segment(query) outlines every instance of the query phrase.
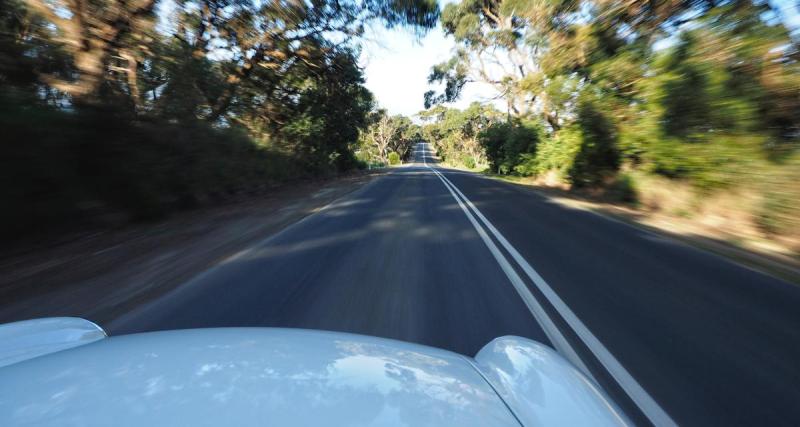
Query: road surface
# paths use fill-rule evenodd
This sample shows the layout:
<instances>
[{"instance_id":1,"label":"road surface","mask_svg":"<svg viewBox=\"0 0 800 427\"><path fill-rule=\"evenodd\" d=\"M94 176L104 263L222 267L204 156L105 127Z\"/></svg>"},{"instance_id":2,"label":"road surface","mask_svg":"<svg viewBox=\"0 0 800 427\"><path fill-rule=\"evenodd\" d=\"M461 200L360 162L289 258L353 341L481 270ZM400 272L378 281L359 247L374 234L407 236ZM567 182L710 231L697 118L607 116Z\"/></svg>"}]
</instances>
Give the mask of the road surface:
<instances>
[{"instance_id":1,"label":"road surface","mask_svg":"<svg viewBox=\"0 0 800 427\"><path fill-rule=\"evenodd\" d=\"M398 168L190 281L170 293L109 325L112 334L166 329L227 326L270 326L312 328L360 333L432 345L471 355L493 338L511 333L551 344L596 381L616 400L634 423L644 425L800 425L800 289L718 257L589 212L566 208L519 186L435 166L425 144L419 144L414 163Z\"/></svg>"}]
</instances>

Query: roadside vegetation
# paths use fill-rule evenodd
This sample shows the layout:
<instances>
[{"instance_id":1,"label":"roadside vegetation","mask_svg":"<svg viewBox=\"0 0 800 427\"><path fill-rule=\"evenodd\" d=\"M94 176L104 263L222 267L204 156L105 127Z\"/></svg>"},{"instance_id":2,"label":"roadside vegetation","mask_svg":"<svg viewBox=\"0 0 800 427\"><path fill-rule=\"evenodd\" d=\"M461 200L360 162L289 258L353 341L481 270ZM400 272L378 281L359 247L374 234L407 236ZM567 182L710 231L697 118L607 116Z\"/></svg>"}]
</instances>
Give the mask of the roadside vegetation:
<instances>
[{"instance_id":1,"label":"roadside vegetation","mask_svg":"<svg viewBox=\"0 0 800 427\"><path fill-rule=\"evenodd\" d=\"M422 141L421 128L408 117L401 115L390 116L386 110L376 109L367 117L367 125L360 133L356 154L359 161L363 163L382 165L397 165L411 156L415 144Z\"/></svg>"},{"instance_id":2,"label":"roadside vegetation","mask_svg":"<svg viewBox=\"0 0 800 427\"><path fill-rule=\"evenodd\" d=\"M435 88L426 94L423 131L445 162L466 167L486 168L489 173L514 177L629 204L644 211L725 224L732 234L780 242L797 256L800 250L800 31L787 29L781 9L761 1L656 2L607 0L534 2L464 0L445 6L439 21L446 35L454 39L457 47L452 58L434 67L428 80ZM505 112L476 104L462 111L440 105L457 99L465 86L477 81L492 86L505 105Z\"/></svg>"},{"instance_id":3,"label":"roadside vegetation","mask_svg":"<svg viewBox=\"0 0 800 427\"><path fill-rule=\"evenodd\" d=\"M501 123L505 121L505 117L490 106L485 106L478 103L473 103L465 110L461 110L439 106L420 112L419 116L423 124L421 131L425 140L431 142L436 150L440 161L446 165L471 169L488 167L487 151L479 139L480 132L496 123Z\"/></svg>"},{"instance_id":4,"label":"roadside vegetation","mask_svg":"<svg viewBox=\"0 0 800 427\"><path fill-rule=\"evenodd\" d=\"M0 125L4 134L1 160L3 204L0 235L10 239L58 227L73 228L81 224L157 217L173 210L211 202L242 193L262 191L275 184L300 178L329 175L367 166L354 155L376 111L357 61L358 44L366 24L376 21L422 32L434 26L439 12L435 0L275 2L201 0L170 2L156 0L75 2L34 0L0 0Z\"/></svg>"}]
</instances>

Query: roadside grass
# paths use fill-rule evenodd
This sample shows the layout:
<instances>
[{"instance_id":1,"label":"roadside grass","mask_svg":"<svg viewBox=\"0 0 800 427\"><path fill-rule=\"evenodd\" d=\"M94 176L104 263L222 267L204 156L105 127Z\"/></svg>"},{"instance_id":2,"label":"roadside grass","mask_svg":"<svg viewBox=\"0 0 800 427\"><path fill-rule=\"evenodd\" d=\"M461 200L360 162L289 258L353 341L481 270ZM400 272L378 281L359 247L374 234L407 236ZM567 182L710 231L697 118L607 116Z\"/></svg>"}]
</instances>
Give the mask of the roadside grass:
<instances>
[{"instance_id":1,"label":"roadside grass","mask_svg":"<svg viewBox=\"0 0 800 427\"><path fill-rule=\"evenodd\" d=\"M465 171L480 173L483 173L488 170L488 164L484 163L479 163L473 162L468 165L461 161L456 161L447 160L443 161L439 161L439 165L458 170Z\"/></svg>"}]
</instances>

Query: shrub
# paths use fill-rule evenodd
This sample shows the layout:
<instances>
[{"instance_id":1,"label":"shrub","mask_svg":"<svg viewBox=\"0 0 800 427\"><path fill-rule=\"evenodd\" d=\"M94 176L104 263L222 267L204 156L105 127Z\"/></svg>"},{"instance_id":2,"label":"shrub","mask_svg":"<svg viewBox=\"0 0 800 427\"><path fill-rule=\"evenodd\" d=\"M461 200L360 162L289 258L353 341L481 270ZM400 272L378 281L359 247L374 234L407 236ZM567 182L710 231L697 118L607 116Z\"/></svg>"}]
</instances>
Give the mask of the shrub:
<instances>
[{"instance_id":1,"label":"shrub","mask_svg":"<svg viewBox=\"0 0 800 427\"><path fill-rule=\"evenodd\" d=\"M613 201L618 201L628 203L636 203L638 200L638 195L635 182L632 176L626 173L618 174L608 187L606 191L606 196Z\"/></svg>"},{"instance_id":2,"label":"shrub","mask_svg":"<svg viewBox=\"0 0 800 427\"><path fill-rule=\"evenodd\" d=\"M388 159L388 163L391 165L396 165L400 163L400 155L396 152L390 152L387 157Z\"/></svg>"},{"instance_id":3,"label":"shrub","mask_svg":"<svg viewBox=\"0 0 800 427\"><path fill-rule=\"evenodd\" d=\"M568 172L572 169L576 155L580 149L582 141L582 136L580 130L577 126L571 126L560 130L554 137L544 139L538 146L535 154L528 154L523 156L523 161L517 168L518 173L525 175L540 175L550 171L555 171L561 179L568 180Z\"/></svg>"},{"instance_id":4,"label":"shrub","mask_svg":"<svg viewBox=\"0 0 800 427\"><path fill-rule=\"evenodd\" d=\"M615 174L620 167L620 155L617 149L617 134L614 124L590 101L582 101L578 111L578 122L580 130L580 147L575 156L572 164L568 171L569 180L573 185L578 187L602 184L606 178Z\"/></svg>"},{"instance_id":5,"label":"shrub","mask_svg":"<svg viewBox=\"0 0 800 427\"><path fill-rule=\"evenodd\" d=\"M6 208L0 211L0 237L17 238L38 230L85 225L106 220L109 215L123 219L147 219L160 216L174 210L204 204L245 192L258 191L270 184L311 174L296 158L258 145L244 133L234 129L218 130L202 124L175 125L161 121L133 121L103 112L65 112L37 106L22 109L0 101L0 123L10 144L6 145L0 158L0 178Z\"/></svg>"},{"instance_id":6,"label":"shrub","mask_svg":"<svg viewBox=\"0 0 800 427\"><path fill-rule=\"evenodd\" d=\"M517 164L513 166L514 171L522 175L540 175L554 170L560 178L578 187L590 185L601 185L619 169L620 156L616 146L617 138L613 123L609 120L590 103L584 101L579 108L579 116L577 122L558 131L553 137L545 138L537 135L535 139L536 143L528 148L528 152L520 154Z\"/></svg>"},{"instance_id":7,"label":"shrub","mask_svg":"<svg viewBox=\"0 0 800 427\"><path fill-rule=\"evenodd\" d=\"M517 167L525 160L524 155L534 153L538 144L542 138L543 132L542 128L538 121L532 120L516 120L509 123L500 123L494 124L479 134L479 140L486 152L492 171L496 173L507 174L517 171Z\"/></svg>"},{"instance_id":8,"label":"shrub","mask_svg":"<svg viewBox=\"0 0 800 427\"><path fill-rule=\"evenodd\" d=\"M490 166L490 170L494 173L500 173L500 167L503 162L504 152L503 148L508 138L511 127L509 124L505 123L494 123L480 132L478 137L481 145L484 149Z\"/></svg>"},{"instance_id":9,"label":"shrub","mask_svg":"<svg viewBox=\"0 0 800 427\"><path fill-rule=\"evenodd\" d=\"M470 169L474 169L476 166L476 162L473 156L465 155L462 160L462 162L466 167Z\"/></svg>"}]
</instances>

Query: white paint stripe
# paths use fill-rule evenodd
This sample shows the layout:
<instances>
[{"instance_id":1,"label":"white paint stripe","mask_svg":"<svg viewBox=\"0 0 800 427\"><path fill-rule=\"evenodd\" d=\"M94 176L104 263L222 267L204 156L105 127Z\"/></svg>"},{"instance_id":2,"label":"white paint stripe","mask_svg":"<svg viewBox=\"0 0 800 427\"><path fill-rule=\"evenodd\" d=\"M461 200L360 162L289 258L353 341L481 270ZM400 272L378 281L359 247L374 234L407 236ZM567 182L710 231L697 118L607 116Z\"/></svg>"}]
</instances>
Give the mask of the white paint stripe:
<instances>
[{"instance_id":1,"label":"white paint stripe","mask_svg":"<svg viewBox=\"0 0 800 427\"><path fill-rule=\"evenodd\" d=\"M678 426L675 422L643 388L599 340L589 330L585 325L509 242L461 191L444 175L429 167L436 173L445 184L449 184L448 190L456 192L471 209L535 284L562 317L616 381L653 424L657 426ZM570 347L571 351L563 354L583 371L588 373L588 371L577 355ZM518 290L522 296L524 292L523 300L535 298L525 286L524 291ZM536 312L531 310L536 318L540 319ZM557 343L553 342L557 349L562 352ZM555 327L550 320L549 324Z\"/></svg>"},{"instance_id":2,"label":"white paint stripe","mask_svg":"<svg viewBox=\"0 0 800 427\"><path fill-rule=\"evenodd\" d=\"M477 220L456 194L451 186L439 172L430 168L439 178L457 202L484 242L528 308L532 313L540 325L547 325L542 329L556 349L563 354L571 354L573 361L580 369L591 377L591 374L578 356L546 313L543 308L531 293L510 263L491 239Z\"/></svg>"},{"instance_id":3,"label":"white paint stripe","mask_svg":"<svg viewBox=\"0 0 800 427\"><path fill-rule=\"evenodd\" d=\"M426 157L426 152L427 144L425 143L418 143L418 145L420 149L417 150L417 153L421 153L423 161L424 166L427 166Z\"/></svg>"}]
</instances>

